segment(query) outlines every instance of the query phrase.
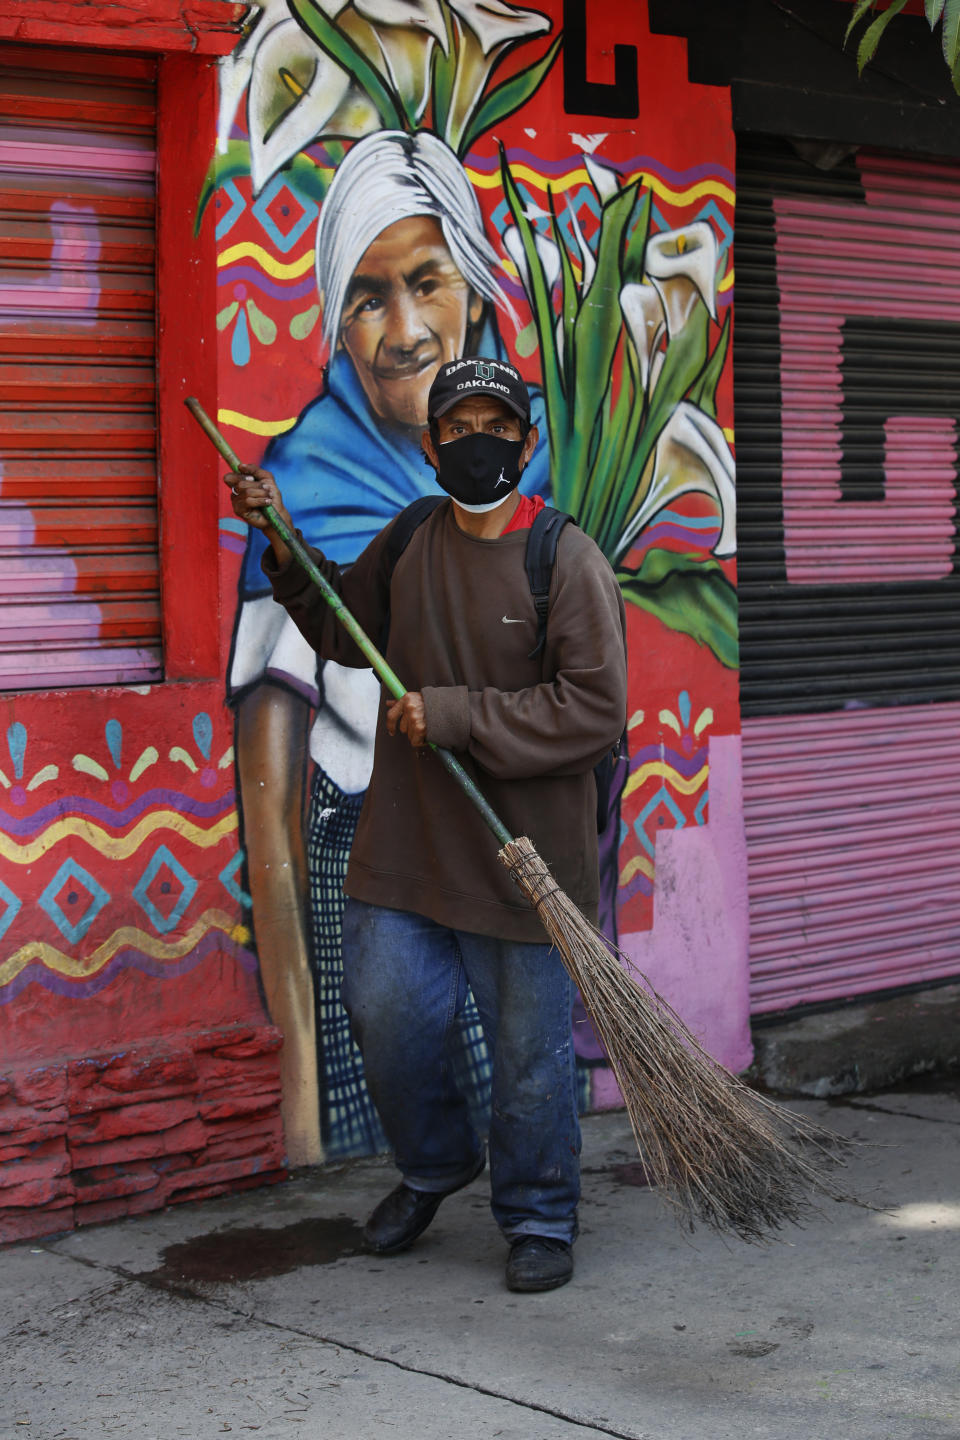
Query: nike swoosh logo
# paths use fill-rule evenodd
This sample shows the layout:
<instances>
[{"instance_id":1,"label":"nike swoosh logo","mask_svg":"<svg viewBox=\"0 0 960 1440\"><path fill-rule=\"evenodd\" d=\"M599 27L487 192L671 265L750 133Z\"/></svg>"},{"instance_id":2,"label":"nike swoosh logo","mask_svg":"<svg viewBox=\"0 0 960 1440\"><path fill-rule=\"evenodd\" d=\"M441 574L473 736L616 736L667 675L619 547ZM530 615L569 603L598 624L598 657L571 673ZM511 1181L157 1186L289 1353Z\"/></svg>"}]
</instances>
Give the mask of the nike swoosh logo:
<instances>
[{"instance_id":1,"label":"nike swoosh logo","mask_svg":"<svg viewBox=\"0 0 960 1440\"><path fill-rule=\"evenodd\" d=\"M502 618L502 623L507 624L512 624L523 623L523 619L516 619L510 618L505 615Z\"/></svg>"}]
</instances>

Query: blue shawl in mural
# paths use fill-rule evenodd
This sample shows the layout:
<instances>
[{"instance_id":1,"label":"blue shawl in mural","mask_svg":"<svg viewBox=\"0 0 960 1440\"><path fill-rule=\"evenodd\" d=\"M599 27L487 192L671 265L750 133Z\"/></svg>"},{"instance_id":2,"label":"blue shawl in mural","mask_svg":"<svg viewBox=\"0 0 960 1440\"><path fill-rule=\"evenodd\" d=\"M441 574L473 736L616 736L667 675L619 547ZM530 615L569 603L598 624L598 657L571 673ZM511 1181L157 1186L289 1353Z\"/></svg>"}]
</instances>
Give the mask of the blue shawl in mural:
<instances>
[{"instance_id":1,"label":"blue shawl in mural","mask_svg":"<svg viewBox=\"0 0 960 1440\"><path fill-rule=\"evenodd\" d=\"M326 392L306 407L291 430L273 439L261 463L274 474L291 517L308 541L339 565L348 565L399 511L421 495L439 493L434 474L418 446L403 433L387 427L372 411L349 356L339 350L330 362ZM549 493L549 465L544 407L540 391L531 386L532 421L540 428L540 442L524 474L521 490L529 495ZM240 580L240 595L245 601L271 592L259 563L267 543L262 531L250 529Z\"/></svg>"}]
</instances>

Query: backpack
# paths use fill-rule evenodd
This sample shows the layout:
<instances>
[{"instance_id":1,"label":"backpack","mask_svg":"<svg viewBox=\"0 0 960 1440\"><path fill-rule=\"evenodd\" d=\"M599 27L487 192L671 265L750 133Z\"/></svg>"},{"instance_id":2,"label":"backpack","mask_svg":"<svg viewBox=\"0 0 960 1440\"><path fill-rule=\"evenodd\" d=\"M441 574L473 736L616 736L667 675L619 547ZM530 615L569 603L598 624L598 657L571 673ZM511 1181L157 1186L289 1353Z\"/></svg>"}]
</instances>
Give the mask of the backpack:
<instances>
[{"instance_id":1,"label":"backpack","mask_svg":"<svg viewBox=\"0 0 960 1440\"><path fill-rule=\"evenodd\" d=\"M532 659L542 652L545 644L549 606L549 591L560 535L566 523L576 523L569 514L546 505L535 517L529 530L525 555L525 566L537 619L535 645L528 658ZM622 788L628 766L627 733L625 728L620 737L594 768L597 793L597 830L602 833L608 820L611 800L616 785ZM417 529L446 497L428 494L417 499L400 512L393 525L385 547L388 587L396 565ZM387 630L385 626L380 648L385 651Z\"/></svg>"}]
</instances>

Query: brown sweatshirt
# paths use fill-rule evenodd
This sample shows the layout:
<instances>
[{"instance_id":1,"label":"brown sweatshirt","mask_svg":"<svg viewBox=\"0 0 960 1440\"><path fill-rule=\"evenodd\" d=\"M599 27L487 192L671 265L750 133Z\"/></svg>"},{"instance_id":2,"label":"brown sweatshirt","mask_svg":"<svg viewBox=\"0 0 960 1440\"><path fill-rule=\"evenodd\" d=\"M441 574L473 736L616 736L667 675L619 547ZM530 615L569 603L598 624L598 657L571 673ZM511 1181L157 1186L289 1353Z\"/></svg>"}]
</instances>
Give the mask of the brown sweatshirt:
<instances>
[{"instance_id":1,"label":"brown sweatshirt","mask_svg":"<svg viewBox=\"0 0 960 1440\"><path fill-rule=\"evenodd\" d=\"M553 573L545 648L534 660L536 617L524 563L527 531L512 532L495 539L476 539L458 528L450 502L441 504L414 533L388 584L384 529L345 571L312 550L316 564L376 644L389 614L388 661L408 689L423 693L428 740L455 753L512 834L528 836L565 892L595 921L598 893L596 794L592 768L622 733L626 713L625 623L621 594L610 566L592 540L572 524L562 530ZM468 799L429 749L415 750L404 735L388 736L383 715L392 698L384 688L371 777L352 848L344 892L368 903L420 913L446 926L518 941L543 941L543 927L497 858L498 844ZM270 549L261 562L278 599L322 658L357 667L368 664L296 561L279 568Z\"/></svg>"}]
</instances>

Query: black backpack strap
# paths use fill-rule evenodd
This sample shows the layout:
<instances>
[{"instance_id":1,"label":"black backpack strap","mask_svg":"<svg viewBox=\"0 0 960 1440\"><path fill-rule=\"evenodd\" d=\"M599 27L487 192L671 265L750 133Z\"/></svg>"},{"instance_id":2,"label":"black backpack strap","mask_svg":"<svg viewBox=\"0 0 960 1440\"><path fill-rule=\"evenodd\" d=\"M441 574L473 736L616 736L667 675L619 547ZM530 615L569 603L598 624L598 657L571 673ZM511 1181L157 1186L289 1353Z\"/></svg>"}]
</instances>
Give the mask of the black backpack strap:
<instances>
[{"instance_id":1,"label":"black backpack strap","mask_svg":"<svg viewBox=\"0 0 960 1440\"><path fill-rule=\"evenodd\" d=\"M391 580L396 565L417 529L446 497L442 495L425 495L412 502L397 515L385 544L385 554L387 562L387 583Z\"/></svg>"},{"instance_id":2,"label":"black backpack strap","mask_svg":"<svg viewBox=\"0 0 960 1440\"><path fill-rule=\"evenodd\" d=\"M387 566L386 580L388 593L395 567L408 545L414 533L447 496L441 495L425 495L412 502L398 514L391 528L384 547ZM378 639L378 648L385 653L389 636L390 617L388 608Z\"/></svg>"},{"instance_id":3,"label":"black backpack strap","mask_svg":"<svg viewBox=\"0 0 960 1440\"><path fill-rule=\"evenodd\" d=\"M545 645L550 586L560 535L565 524L572 521L572 516L553 507L545 506L534 519L528 534L525 562L529 585L535 608L537 620L536 643L528 658L532 659L541 653Z\"/></svg>"}]
</instances>

